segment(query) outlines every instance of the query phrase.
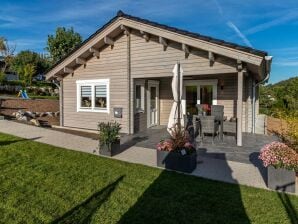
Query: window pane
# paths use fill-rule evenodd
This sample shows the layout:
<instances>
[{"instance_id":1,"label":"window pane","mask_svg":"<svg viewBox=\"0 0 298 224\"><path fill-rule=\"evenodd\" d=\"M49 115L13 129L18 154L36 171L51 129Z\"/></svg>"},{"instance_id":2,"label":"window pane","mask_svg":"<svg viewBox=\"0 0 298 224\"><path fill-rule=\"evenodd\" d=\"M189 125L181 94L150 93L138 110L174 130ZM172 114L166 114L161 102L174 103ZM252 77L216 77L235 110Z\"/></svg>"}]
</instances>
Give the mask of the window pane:
<instances>
[{"instance_id":1,"label":"window pane","mask_svg":"<svg viewBox=\"0 0 298 224\"><path fill-rule=\"evenodd\" d=\"M150 101L151 109L156 109L156 105L157 107L156 102L156 87L151 87L150 90L151 97Z\"/></svg>"},{"instance_id":2,"label":"window pane","mask_svg":"<svg viewBox=\"0 0 298 224\"><path fill-rule=\"evenodd\" d=\"M136 102L135 106L136 104L136 109L141 109L142 105L141 104L141 99L142 101L141 97L142 99L141 94L141 87L140 85L136 85L136 95L135 102L136 100L135 104Z\"/></svg>"},{"instance_id":3,"label":"window pane","mask_svg":"<svg viewBox=\"0 0 298 224\"><path fill-rule=\"evenodd\" d=\"M95 87L95 107L100 108L107 108L107 86L105 85L98 85L96 86Z\"/></svg>"},{"instance_id":4,"label":"window pane","mask_svg":"<svg viewBox=\"0 0 298 224\"><path fill-rule=\"evenodd\" d=\"M81 86L81 107L91 107L91 86Z\"/></svg>"},{"instance_id":5,"label":"window pane","mask_svg":"<svg viewBox=\"0 0 298 224\"><path fill-rule=\"evenodd\" d=\"M197 86L186 86L186 110L187 114L193 115L198 113L196 105L197 103Z\"/></svg>"},{"instance_id":6,"label":"window pane","mask_svg":"<svg viewBox=\"0 0 298 224\"><path fill-rule=\"evenodd\" d=\"M200 93L200 100L201 104L205 104L208 105L208 112L210 111L212 103L213 95L213 86L211 85L203 85L205 86L201 86Z\"/></svg>"}]
</instances>

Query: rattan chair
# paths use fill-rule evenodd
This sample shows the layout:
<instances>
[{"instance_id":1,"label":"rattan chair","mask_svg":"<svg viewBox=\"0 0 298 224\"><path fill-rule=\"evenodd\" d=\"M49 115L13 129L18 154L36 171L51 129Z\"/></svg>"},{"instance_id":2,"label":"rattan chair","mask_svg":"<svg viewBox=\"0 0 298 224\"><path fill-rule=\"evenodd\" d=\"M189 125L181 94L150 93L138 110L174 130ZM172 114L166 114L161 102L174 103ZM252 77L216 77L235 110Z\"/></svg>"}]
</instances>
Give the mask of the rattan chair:
<instances>
[{"instance_id":1,"label":"rattan chair","mask_svg":"<svg viewBox=\"0 0 298 224\"><path fill-rule=\"evenodd\" d=\"M214 139L218 134L219 127L218 123L215 122L215 116L200 116L201 131L202 135L202 143L206 134L211 134L212 136L212 142L214 145Z\"/></svg>"},{"instance_id":2,"label":"rattan chair","mask_svg":"<svg viewBox=\"0 0 298 224\"><path fill-rule=\"evenodd\" d=\"M198 110L198 115L203 115L203 105L201 104L197 104L196 106Z\"/></svg>"}]
</instances>

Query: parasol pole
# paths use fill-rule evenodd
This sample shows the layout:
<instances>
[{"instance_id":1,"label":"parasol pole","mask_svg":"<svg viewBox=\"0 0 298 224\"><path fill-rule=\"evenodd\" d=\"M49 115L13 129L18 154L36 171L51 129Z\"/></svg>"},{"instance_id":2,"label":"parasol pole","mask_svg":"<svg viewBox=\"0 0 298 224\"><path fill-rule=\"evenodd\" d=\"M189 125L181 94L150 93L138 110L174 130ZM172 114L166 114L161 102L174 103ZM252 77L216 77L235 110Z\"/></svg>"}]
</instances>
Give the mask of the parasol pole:
<instances>
[{"instance_id":1,"label":"parasol pole","mask_svg":"<svg viewBox=\"0 0 298 224\"><path fill-rule=\"evenodd\" d=\"M181 106L180 93L181 95L180 90L180 74L181 76L180 71L180 63L178 60L177 65L178 72L177 70L178 78L178 100L177 104L178 106L178 127L180 130L181 126L181 119L180 115L181 111L180 113Z\"/></svg>"}]
</instances>

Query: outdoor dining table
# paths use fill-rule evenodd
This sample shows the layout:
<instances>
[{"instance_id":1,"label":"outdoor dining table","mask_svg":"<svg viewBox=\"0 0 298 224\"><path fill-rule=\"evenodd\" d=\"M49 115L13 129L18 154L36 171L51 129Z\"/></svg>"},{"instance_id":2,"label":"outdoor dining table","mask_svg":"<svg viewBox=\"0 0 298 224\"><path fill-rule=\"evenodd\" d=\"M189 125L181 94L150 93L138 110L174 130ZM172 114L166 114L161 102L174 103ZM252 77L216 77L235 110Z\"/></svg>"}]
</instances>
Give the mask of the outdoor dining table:
<instances>
[{"instance_id":1,"label":"outdoor dining table","mask_svg":"<svg viewBox=\"0 0 298 224\"><path fill-rule=\"evenodd\" d=\"M201 137L202 131L202 129L200 121L200 117L205 116L209 116L207 115L192 115L192 122L196 133L197 129L199 132L199 136L201 139L202 135ZM223 120L221 120L215 119L215 122L219 122L220 126L219 134L221 142L222 140L223 142Z\"/></svg>"}]
</instances>

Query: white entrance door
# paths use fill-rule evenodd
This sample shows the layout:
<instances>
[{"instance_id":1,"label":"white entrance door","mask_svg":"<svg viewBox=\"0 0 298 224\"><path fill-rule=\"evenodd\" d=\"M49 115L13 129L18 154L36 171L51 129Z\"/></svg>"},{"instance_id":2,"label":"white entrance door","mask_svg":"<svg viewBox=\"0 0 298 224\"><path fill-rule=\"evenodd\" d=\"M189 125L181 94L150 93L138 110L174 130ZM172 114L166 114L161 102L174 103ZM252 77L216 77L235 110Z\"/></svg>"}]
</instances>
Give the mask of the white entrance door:
<instances>
[{"instance_id":1,"label":"white entrance door","mask_svg":"<svg viewBox=\"0 0 298 224\"><path fill-rule=\"evenodd\" d=\"M154 126L159 124L159 82L157 81L150 80L148 81L147 100L147 126L150 127Z\"/></svg>"}]
</instances>

